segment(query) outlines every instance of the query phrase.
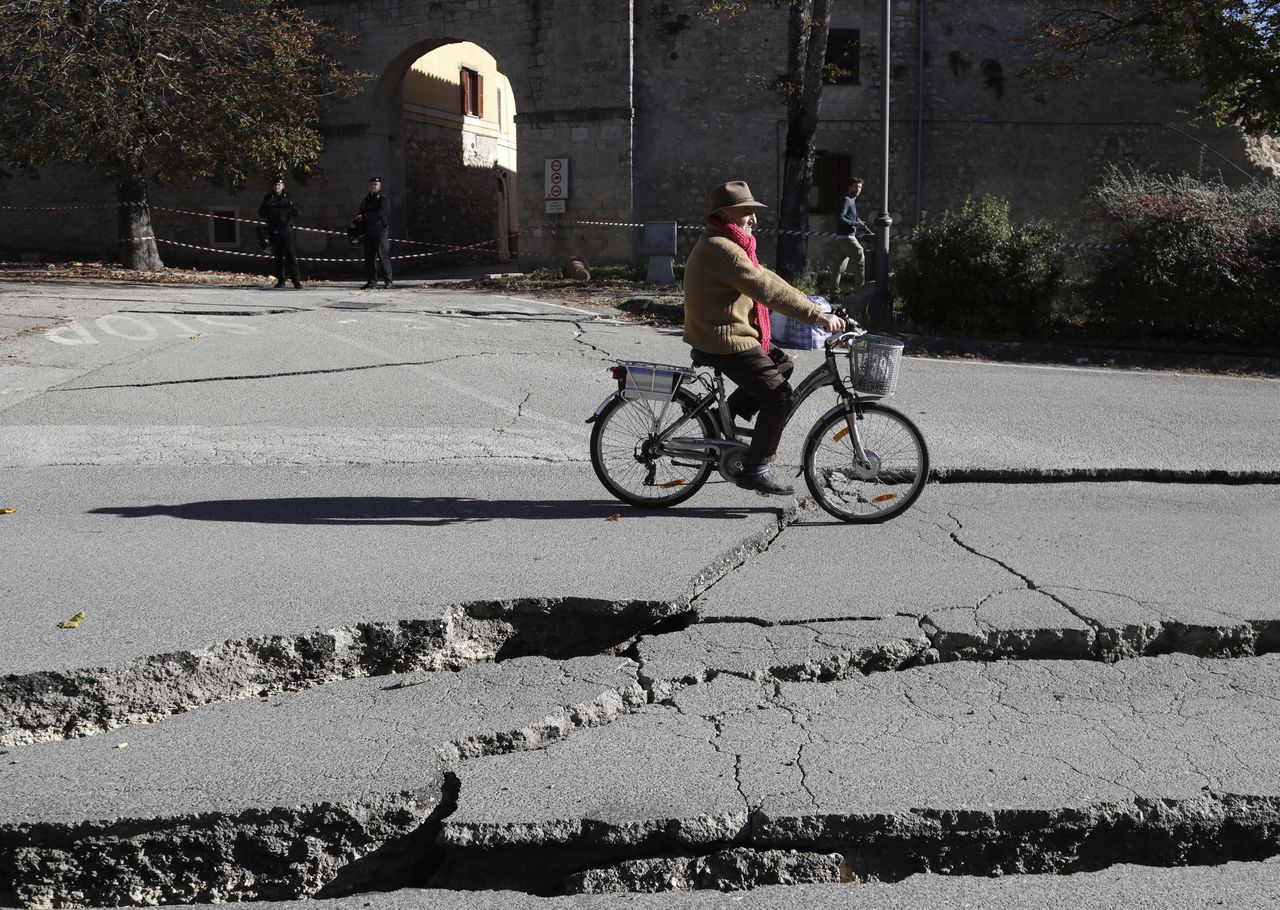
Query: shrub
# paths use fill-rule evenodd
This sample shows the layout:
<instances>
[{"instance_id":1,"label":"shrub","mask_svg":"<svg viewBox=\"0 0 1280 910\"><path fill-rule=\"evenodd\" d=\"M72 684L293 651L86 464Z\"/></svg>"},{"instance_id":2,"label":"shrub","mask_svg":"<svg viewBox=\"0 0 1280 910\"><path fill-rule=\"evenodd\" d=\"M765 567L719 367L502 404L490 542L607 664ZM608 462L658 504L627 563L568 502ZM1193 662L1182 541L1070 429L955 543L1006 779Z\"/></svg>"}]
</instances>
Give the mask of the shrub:
<instances>
[{"instance_id":1,"label":"shrub","mask_svg":"<svg viewBox=\"0 0 1280 910\"><path fill-rule=\"evenodd\" d=\"M909 255L897 269L896 288L903 301L904 314L921 328L955 330L966 333L994 331L1030 334L1046 329L1055 294L1062 283L1066 263L1058 245L1062 237L1047 223L1034 222L1019 226L1009 223L1009 201L988 195L980 200L967 198L958 213L948 210L938 215L927 215L919 225Z\"/></svg>"},{"instance_id":2,"label":"shrub","mask_svg":"<svg viewBox=\"0 0 1280 910\"><path fill-rule=\"evenodd\" d=\"M1186 340L1275 342L1280 334L1280 186L1252 184L1230 189L1220 178L1207 181L1187 175L1171 177L1111 171L1094 195L1112 230L1112 248L1097 258L1090 284L1090 322L1109 331L1144 338Z\"/></svg>"}]
</instances>

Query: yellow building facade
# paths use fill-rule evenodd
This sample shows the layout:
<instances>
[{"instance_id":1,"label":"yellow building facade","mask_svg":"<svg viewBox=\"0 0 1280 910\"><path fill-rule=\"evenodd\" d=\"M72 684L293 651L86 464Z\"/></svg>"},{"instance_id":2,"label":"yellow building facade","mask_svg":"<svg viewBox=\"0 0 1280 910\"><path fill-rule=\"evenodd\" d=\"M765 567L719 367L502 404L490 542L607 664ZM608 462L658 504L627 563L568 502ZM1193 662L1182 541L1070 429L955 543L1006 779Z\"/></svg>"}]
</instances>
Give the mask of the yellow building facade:
<instances>
[{"instance_id":1,"label":"yellow building facade","mask_svg":"<svg viewBox=\"0 0 1280 910\"><path fill-rule=\"evenodd\" d=\"M516 256L518 243L516 104L510 81L498 69L495 58L478 45L466 41L444 45L417 59L402 83L408 211L407 228L414 239L455 244L496 242L487 251L497 250L503 259Z\"/></svg>"}]
</instances>

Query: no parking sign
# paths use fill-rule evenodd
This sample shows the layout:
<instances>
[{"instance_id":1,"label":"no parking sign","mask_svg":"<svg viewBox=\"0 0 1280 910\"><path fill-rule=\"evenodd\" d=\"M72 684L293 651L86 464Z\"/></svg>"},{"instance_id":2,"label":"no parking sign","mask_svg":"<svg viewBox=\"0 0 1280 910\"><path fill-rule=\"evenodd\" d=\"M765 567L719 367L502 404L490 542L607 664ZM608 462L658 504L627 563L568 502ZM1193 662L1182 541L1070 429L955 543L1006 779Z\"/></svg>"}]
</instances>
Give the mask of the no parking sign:
<instances>
[{"instance_id":1,"label":"no parking sign","mask_svg":"<svg viewBox=\"0 0 1280 910\"><path fill-rule=\"evenodd\" d=\"M563 212L565 203L569 196L569 159L564 158L545 159L544 178L544 197L547 202L547 212L557 211Z\"/></svg>"}]
</instances>

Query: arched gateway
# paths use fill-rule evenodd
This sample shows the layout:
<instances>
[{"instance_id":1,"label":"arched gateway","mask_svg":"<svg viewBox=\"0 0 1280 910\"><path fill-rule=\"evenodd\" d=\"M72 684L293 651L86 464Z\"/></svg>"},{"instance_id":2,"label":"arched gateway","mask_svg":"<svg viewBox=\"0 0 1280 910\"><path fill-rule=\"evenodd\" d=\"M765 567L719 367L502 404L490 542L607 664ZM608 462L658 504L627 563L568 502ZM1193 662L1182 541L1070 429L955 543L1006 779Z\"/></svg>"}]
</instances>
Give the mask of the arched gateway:
<instances>
[{"instance_id":1,"label":"arched gateway","mask_svg":"<svg viewBox=\"0 0 1280 910\"><path fill-rule=\"evenodd\" d=\"M629 222L635 221L632 162L633 100L632 28L633 12L631 0L404 0L331 0L306 4L309 15L339 23L360 42L347 56L348 67L374 75L362 94L328 113L323 124L326 146L321 162L334 206L348 207L351 194L344 175L358 175L351 182L358 187L366 172L383 175L392 194L407 186L401 85L415 60L444 45L470 41L491 54L521 101L517 119L518 207L521 218L520 252L541 261L556 255L557 233L547 227L554 220ZM569 195L563 215L546 214L543 175L547 159L570 159ZM591 249L566 251L602 258L626 259L632 255L630 232L609 231L590 235ZM396 218L408 210L401 199ZM457 237L459 242L489 239Z\"/></svg>"}]
</instances>

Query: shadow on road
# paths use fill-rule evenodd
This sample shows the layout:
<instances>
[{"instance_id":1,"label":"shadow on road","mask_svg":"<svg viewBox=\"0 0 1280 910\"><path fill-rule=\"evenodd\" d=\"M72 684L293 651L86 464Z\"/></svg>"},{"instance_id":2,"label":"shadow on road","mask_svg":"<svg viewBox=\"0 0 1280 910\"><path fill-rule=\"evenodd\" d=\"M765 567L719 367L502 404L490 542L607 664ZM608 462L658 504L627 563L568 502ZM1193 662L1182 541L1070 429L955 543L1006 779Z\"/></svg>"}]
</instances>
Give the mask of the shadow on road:
<instances>
[{"instance_id":1,"label":"shadow on road","mask_svg":"<svg viewBox=\"0 0 1280 910\"><path fill-rule=\"evenodd\" d=\"M610 500L565 501L561 500L489 500L449 497L302 497L292 498L217 500L181 504L126 507L106 507L90 510L89 514L112 515L125 518L169 517L200 521L261 523L270 524L391 525L443 526L451 524L503 520L607 519L616 514L625 519L664 517L711 519L737 519L777 510L767 506L641 510Z\"/></svg>"}]
</instances>

